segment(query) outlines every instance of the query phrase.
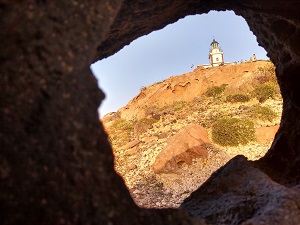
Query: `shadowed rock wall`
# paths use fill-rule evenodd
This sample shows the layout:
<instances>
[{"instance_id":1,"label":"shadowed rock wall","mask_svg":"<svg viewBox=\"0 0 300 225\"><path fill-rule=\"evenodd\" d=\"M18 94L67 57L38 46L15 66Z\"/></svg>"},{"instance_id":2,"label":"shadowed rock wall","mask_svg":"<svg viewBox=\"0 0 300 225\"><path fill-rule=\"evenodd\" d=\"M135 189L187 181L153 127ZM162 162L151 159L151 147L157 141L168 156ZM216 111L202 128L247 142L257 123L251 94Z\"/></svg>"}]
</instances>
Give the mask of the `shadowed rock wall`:
<instances>
[{"instance_id":1,"label":"shadowed rock wall","mask_svg":"<svg viewBox=\"0 0 300 225\"><path fill-rule=\"evenodd\" d=\"M113 170L113 155L102 126L98 119L97 108L104 96L102 92L98 90L97 83L90 71L89 66L91 62L111 55L138 37L160 28L185 16L216 10L230 9L243 16L256 36L258 41L268 52L269 56L277 67L277 74L284 101L283 117L280 129L270 150L262 160L251 164L245 161L236 163L236 168L258 167L280 184L288 184L291 188L283 187L278 195L271 194L277 183L268 186L269 194L253 190L250 194L254 198L263 200L251 201L261 205L242 209L249 213L239 213L239 200L232 204L237 210L226 211L226 205L216 211L210 201L199 201L208 206L210 214L192 213L199 208L190 207L194 202L182 207L190 214L220 224L224 218L235 218L233 225L246 221L268 224L292 224L299 216L299 185L300 137L300 95L298 90L300 62L300 36L299 1L294 0L280 1L237 0L233 1L218 0L204 1L195 0L183 1L132 1L126 0L50 1L44 0L12 1L0 0L0 134L0 224L204 224L200 221L191 219L177 210L148 210L136 208L122 180ZM271 223L273 214L267 212L268 204L259 204L273 198L278 199L284 197L290 201L275 206L276 219ZM237 192L230 185L230 172L227 185L220 193L229 195ZM281 207L291 207L293 220L287 220L286 214L280 214ZM213 176L216 182L209 181L204 191L215 186L220 172ZM249 174L258 173L263 173L256 169L249 169ZM267 175L260 175L258 180L269 179ZM248 183L246 178L240 182Z\"/></svg>"},{"instance_id":2,"label":"shadowed rock wall","mask_svg":"<svg viewBox=\"0 0 300 225\"><path fill-rule=\"evenodd\" d=\"M155 213L151 210L139 210L134 203L121 178L113 170L113 155L97 113L97 109L104 96L97 86L97 82L91 73L89 67L97 45L103 40L121 4L121 1L98 1L8 1L0 1L0 19L1 27L0 40L1 48L0 63L1 67L0 71L0 125L0 224L161 224L170 223L179 224L181 215L172 211Z\"/></svg>"}]
</instances>

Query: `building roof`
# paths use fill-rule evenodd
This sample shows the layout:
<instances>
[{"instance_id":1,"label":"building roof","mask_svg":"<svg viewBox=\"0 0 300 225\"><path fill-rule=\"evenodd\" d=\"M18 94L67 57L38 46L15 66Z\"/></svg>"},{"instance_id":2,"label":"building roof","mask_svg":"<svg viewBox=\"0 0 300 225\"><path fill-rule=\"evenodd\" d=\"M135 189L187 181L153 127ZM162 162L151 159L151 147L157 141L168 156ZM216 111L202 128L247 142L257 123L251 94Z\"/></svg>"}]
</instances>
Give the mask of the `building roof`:
<instances>
[{"instance_id":1,"label":"building roof","mask_svg":"<svg viewBox=\"0 0 300 225\"><path fill-rule=\"evenodd\" d=\"M211 44L212 45L216 43L218 45L219 44L214 38Z\"/></svg>"}]
</instances>

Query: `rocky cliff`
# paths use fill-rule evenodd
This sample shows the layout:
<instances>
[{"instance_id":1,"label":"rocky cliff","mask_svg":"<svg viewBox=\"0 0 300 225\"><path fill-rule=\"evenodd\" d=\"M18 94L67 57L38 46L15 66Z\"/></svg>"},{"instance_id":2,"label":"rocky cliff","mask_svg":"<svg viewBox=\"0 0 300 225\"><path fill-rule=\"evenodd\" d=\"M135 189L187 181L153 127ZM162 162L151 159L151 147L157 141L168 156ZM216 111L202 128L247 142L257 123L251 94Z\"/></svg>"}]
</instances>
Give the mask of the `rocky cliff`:
<instances>
[{"instance_id":1,"label":"rocky cliff","mask_svg":"<svg viewBox=\"0 0 300 225\"><path fill-rule=\"evenodd\" d=\"M268 150L279 126L282 107L282 100L276 80L274 66L270 61L257 61L233 65L229 65L206 69L198 68L189 73L171 77L165 80L143 88L140 93L116 113L109 113L102 120L112 145L115 157L115 168L122 176L136 203L142 207L152 207L157 208L176 207L209 177L215 171L237 155L244 155L250 160L256 160L262 157ZM242 121L249 121L253 123L253 139L245 142L247 132L237 131L243 123L239 123L232 131L229 124L224 124L221 128L226 136L221 141L213 135L216 124L229 118ZM189 86L181 86L183 92L179 93L163 87L175 87L183 83L189 83ZM241 143L236 144L235 141L240 141L234 136L241 137Z\"/></svg>"},{"instance_id":2,"label":"rocky cliff","mask_svg":"<svg viewBox=\"0 0 300 225\"><path fill-rule=\"evenodd\" d=\"M239 64L216 67L206 69L200 66L193 71L188 73L176 76L173 76L163 81L141 88L141 92L125 106L118 110L118 114L123 118L128 119L132 119L135 117L138 119L145 117L145 113L148 113L144 111L151 106L162 107L169 105L175 102L183 101L188 102L193 100L198 97L200 97L206 92L208 88L225 84L227 84L226 92L229 94L246 93L250 93L259 82L258 76L263 76L257 72L258 68L262 68L270 66L273 63L266 61L257 61L255 62L251 62Z\"/></svg>"}]
</instances>

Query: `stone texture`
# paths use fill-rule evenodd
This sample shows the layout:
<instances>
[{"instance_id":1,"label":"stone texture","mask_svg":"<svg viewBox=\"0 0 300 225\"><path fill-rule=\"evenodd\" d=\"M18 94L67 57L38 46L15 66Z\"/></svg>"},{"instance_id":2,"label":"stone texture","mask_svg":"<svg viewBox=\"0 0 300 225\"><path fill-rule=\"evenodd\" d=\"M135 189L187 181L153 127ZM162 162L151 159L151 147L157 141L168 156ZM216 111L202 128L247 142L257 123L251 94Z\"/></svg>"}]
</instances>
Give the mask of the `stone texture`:
<instances>
[{"instance_id":1,"label":"stone texture","mask_svg":"<svg viewBox=\"0 0 300 225\"><path fill-rule=\"evenodd\" d=\"M158 136L148 136L150 137L146 137L141 140L146 143L154 141L157 141L158 140Z\"/></svg>"},{"instance_id":2,"label":"stone texture","mask_svg":"<svg viewBox=\"0 0 300 225\"><path fill-rule=\"evenodd\" d=\"M256 129L255 132L256 137L256 141L261 144L268 144L273 141L275 135L279 128L279 125L274 125L276 126L265 127L261 127Z\"/></svg>"},{"instance_id":3,"label":"stone texture","mask_svg":"<svg viewBox=\"0 0 300 225\"><path fill-rule=\"evenodd\" d=\"M97 83L90 71L89 66L92 60L102 59L113 54L138 37L163 27L185 16L204 13L210 10L234 10L236 14L243 16L256 37L259 44L265 48L270 58L277 67L276 71L284 102L281 125L269 151L260 161L253 163L270 176L270 183L266 182L266 177L255 168L255 173L262 174L255 180L268 183L268 189L263 188L264 201L256 201L231 207L239 211L243 209L248 223L281 224L297 224L299 212L298 196L294 192L299 193L300 171L300 101L299 82L300 60L300 33L299 26L300 2L296 0L281 1L277 0L209 1L190 0L186 1L175 0L155 1L104 0L74 1L10 1L0 0L0 75L0 198L1 224L204 224L200 221L194 221L176 210L151 210L139 209L132 200L122 180L113 170L113 155L97 113L97 108L104 96L97 88ZM225 221L232 213L228 211L218 215L218 208L211 206L211 221ZM241 191L232 185L221 191L225 199L234 190ZM230 182L241 165L237 165L226 177ZM244 173L252 174L253 170L244 159L241 164L246 164ZM260 193L258 189L252 193ZM272 179L282 185L276 184Z\"/></svg>"},{"instance_id":4,"label":"stone texture","mask_svg":"<svg viewBox=\"0 0 300 225\"><path fill-rule=\"evenodd\" d=\"M208 224L239 224L248 225L259 224L263 225L268 224L288 225L293 224L299 224L300 218L299 208L300 200L300 185L291 188L285 187L275 182L269 177L258 169L254 167L242 156L237 156L217 171L197 190L188 198L184 201L180 207L185 210L194 217L204 218Z\"/></svg>"},{"instance_id":5,"label":"stone texture","mask_svg":"<svg viewBox=\"0 0 300 225\"><path fill-rule=\"evenodd\" d=\"M106 123L111 122L117 119L121 118L119 114L116 112L109 112L111 113L107 113L101 120L101 122L105 124Z\"/></svg>"},{"instance_id":6,"label":"stone texture","mask_svg":"<svg viewBox=\"0 0 300 225\"><path fill-rule=\"evenodd\" d=\"M174 136L170 137L167 141L167 145L157 156L153 165L153 169L155 173L170 172L175 172L178 168L178 163L184 162L191 165L193 159L199 157L206 157L208 153L206 146L210 143L207 132L204 128L199 125L195 124L190 124L192 125L187 126L178 131Z\"/></svg>"},{"instance_id":7,"label":"stone texture","mask_svg":"<svg viewBox=\"0 0 300 225\"><path fill-rule=\"evenodd\" d=\"M99 89L89 67L97 46L104 39L123 1L115 0L63 1L30 1L0 1L0 115L0 224L41 224L164 224L171 223L180 224L182 220L191 225L193 221L175 210L159 211L138 209L131 197L123 181L114 171L112 152L97 112L100 103L104 95Z\"/></svg>"},{"instance_id":8,"label":"stone texture","mask_svg":"<svg viewBox=\"0 0 300 225\"><path fill-rule=\"evenodd\" d=\"M125 150L130 149L138 145L141 141L139 140L134 140L121 147L120 148L121 150Z\"/></svg>"}]
</instances>

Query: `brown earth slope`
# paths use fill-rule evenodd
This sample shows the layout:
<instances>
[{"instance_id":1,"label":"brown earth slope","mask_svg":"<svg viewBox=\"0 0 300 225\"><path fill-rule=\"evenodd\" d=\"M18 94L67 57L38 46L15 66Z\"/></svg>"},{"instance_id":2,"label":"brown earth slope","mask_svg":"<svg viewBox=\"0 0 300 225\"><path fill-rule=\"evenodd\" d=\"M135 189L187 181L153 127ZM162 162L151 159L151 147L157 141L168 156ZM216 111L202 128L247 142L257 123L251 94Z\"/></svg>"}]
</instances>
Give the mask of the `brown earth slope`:
<instances>
[{"instance_id":1,"label":"brown earth slope","mask_svg":"<svg viewBox=\"0 0 300 225\"><path fill-rule=\"evenodd\" d=\"M230 65L206 69L199 67L192 72L177 76L171 77L162 82L151 85L143 89L138 96L133 99L116 113L111 113L104 117L103 121L110 138L115 157L115 168L125 181L137 204L143 207L176 207L219 168L232 158L240 154L244 155L251 160L256 160L265 155L278 128L282 107L282 100L277 88L274 96L264 99L253 95L253 89L272 84L274 80L274 68L269 61L259 61L234 65ZM252 120L256 133L255 139L243 145L231 146L224 147L214 142L212 136L212 125L220 119L226 117ZM198 157L189 152L188 147L187 152L182 153L185 147L171 146L175 143L174 138L192 124L202 125L208 133L209 143L205 144L207 152L204 157ZM247 101L228 101L229 97L237 93L248 97ZM160 166L169 168L161 173L156 173L155 169ZM217 94L211 90L220 90L221 86L222 93Z\"/></svg>"},{"instance_id":2,"label":"brown earth slope","mask_svg":"<svg viewBox=\"0 0 300 225\"><path fill-rule=\"evenodd\" d=\"M229 84L228 91L232 90L232 92L245 92L245 90L252 90L255 81L254 77L258 74L254 72L260 67L261 68L271 64L267 61L257 61L252 63L246 63L209 68L197 67L194 71L177 76L173 76L161 82L158 82L152 85L142 88L141 92L124 107L118 110L118 112L122 118L129 119L135 118L139 119L144 117L145 108L155 105L161 107L168 105L176 101L192 101L195 97L200 96L210 87L215 86L219 86L223 84Z\"/></svg>"}]
</instances>

